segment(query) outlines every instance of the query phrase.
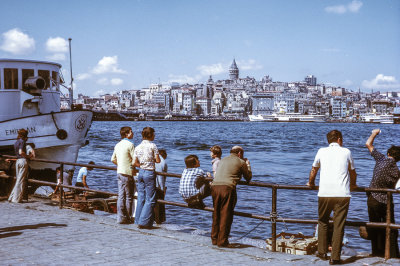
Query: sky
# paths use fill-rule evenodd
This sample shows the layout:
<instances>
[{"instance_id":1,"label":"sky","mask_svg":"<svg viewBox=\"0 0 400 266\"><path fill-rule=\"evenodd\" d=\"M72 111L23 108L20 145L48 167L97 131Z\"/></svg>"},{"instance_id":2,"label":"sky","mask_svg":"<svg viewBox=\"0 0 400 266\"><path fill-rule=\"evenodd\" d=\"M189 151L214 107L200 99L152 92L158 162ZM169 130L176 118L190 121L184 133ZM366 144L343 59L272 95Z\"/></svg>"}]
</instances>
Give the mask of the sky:
<instances>
[{"instance_id":1,"label":"sky","mask_svg":"<svg viewBox=\"0 0 400 266\"><path fill-rule=\"evenodd\" d=\"M169 84L173 82L194 84L207 82L210 75L216 80L229 78L229 67L235 58L242 78L248 76L260 80L268 74L274 81L290 82L301 81L308 75L317 76L317 82L346 88L355 91L400 91L400 1L396 0L213 0L116 0L112 1L98 0L71 0L67 1L47 0L0 0L0 58L26 59L57 62L63 65L65 82L70 83L70 70L68 38L72 38L72 70L74 78L74 91L89 96L97 96L122 90L141 89L155 83Z\"/></svg>"}]
</instances>

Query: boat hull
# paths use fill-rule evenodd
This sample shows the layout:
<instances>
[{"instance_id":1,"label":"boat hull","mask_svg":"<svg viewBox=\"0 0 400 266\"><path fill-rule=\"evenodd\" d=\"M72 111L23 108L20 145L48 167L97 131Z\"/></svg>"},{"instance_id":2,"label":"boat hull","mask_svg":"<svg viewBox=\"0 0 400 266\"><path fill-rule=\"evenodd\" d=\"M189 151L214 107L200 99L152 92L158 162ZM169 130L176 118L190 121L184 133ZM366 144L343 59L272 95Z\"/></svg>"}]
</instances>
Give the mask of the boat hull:
<instances>
[{"instance_id":1,"label":"boat hull","mask_svg":"<svg viewBox=\"0 0 400 266\"><path fill-rule=\"evenodd\" d=\"M18 129L23 128L27 129L29 138L27 143L35 143L36 158L60 161L76 162L79 149L87 143L87 134L90 128L92 120L92 111L66 111L64 112L56 112L48 114L44 114L18 118L0 122L0 151L2 154L15 155L13 146L16 140ZM34 170L47 169L54 169L60 165L31 161L30 166ZM68 170L74 168L65 164L64 169Z\"/></svg>"}]
</instances>

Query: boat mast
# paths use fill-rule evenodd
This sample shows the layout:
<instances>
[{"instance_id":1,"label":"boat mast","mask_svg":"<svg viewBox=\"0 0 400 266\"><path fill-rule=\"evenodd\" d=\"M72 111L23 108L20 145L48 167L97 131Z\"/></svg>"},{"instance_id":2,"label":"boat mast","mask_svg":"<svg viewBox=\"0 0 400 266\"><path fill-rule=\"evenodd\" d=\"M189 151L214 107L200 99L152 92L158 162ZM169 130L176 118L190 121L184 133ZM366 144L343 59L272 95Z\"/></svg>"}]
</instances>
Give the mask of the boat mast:
<instances>
[{"instance_id":1,"label":"boat mast","mask_svg":"<svg viewBox=\"0 0 400 266\"><path fill-rule=\"evenodd\" d=\"M70 64L70 71L71 79L69 91L69 97L71 111L73 108L73 82L72 65L72 58L71 47L71 43L72 39L70 37L69 40L69 48Z\"/></svg>"}]
</instances>

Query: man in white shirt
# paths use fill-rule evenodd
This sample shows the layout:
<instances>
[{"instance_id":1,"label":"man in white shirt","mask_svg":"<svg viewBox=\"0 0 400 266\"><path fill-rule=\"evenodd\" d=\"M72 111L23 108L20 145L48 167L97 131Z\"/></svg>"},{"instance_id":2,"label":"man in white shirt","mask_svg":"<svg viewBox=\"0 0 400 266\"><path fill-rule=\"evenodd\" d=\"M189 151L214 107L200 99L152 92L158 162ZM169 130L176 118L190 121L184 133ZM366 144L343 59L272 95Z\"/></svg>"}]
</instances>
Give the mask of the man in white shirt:
<instances>
[{"instance_id":1,"label":"man in white shirt","mask_svg":"<svg viewBox=\"0 0 400 266\"><path fill-rule=\"evenodd\" d=\"M117 217L117 223L124 224L133 223L133 210L134 206L133 201L133 195L135 187L133 176L135 173L132 162L133 162L134 152L134 144L130 141L133 137L133 133L131 127L123 127L120 129L121 141L116 144L111 160L115 164L117 165L118 185Z\"/></svg>"},{"instance_id":2,"label":"man in white shirt","mask_svg":"<svg viewBox=\"0 0 400 266\"><path fill-rule=\"evenodd\" d=\"M351 196L349 191L356 188L356 173L352 156L350 151L346 148L342 147L343 141L341 132L337 130L332 130L327 135L329 146L319 149L314 161L310 172L308 186L315 187L315 179L320 168L321 168L318 197L318 212L319 216L318 221L318 257L325 260L327 259L328 245L328 232L330 213L334 211L333 220L332 253L331 253L330 264L341 264L340 257L344 231L345 222L347 215Z\"/></svg>"}]
</instances>

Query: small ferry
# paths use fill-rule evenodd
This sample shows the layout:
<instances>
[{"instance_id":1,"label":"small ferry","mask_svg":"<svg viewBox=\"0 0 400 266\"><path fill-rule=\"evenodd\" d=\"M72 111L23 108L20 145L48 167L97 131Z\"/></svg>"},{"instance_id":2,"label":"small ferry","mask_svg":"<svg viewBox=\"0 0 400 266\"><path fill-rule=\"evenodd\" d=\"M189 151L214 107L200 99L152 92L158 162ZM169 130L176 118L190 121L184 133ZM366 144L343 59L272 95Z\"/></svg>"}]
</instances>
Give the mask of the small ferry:
<instances>
[{"instance_id":1,"label":"small ferry","mask_svg":"<svg viewBox=\"0 0 400 266\"><path fill-rule=\"evenodd\" d=\"M372 114L368 114L361 116L361 121L365 123L374 123L389 124L393 124L394 122L394 116L390 114L384 114L378 115L374 113Z\"/></svg>"},{"instance_id":2,"label":"small ferry","mask_svg":"<svg viewBox=\"0 0 400 266\"><path fill-rule=\"evenodd\" d=\"M260 114L256 115L250 115L248 116L250 121L253 122L325 122L325 115L309 115L298 113L272 113L274 114L264 115Z\"/></svg>"},{"instance_id":3,"label":"small ferry","mask_svg":"<svg viewBox=\"0 0 400 266\"><path fill-rule=\"evenodd\" d=\"M63 81L60 64L49 62L28 60L6 59L0 59L0 155L15 155L13 146L17 138L18 129L24 128L29 131L27 143L35 143L36 158L58 161L76 162L80 148L88 143L87 137L92 121L92 112L84 110L71 110L61 111L61 88ZM30 162L30 168L34 171L50 171L55 179L55 169L58 165L39 162ZM8 170L9 166L4 160L0 160L0 170ZM72 166L65 165L65 170L73 169Z\"/></svg>"}]
</instances>

